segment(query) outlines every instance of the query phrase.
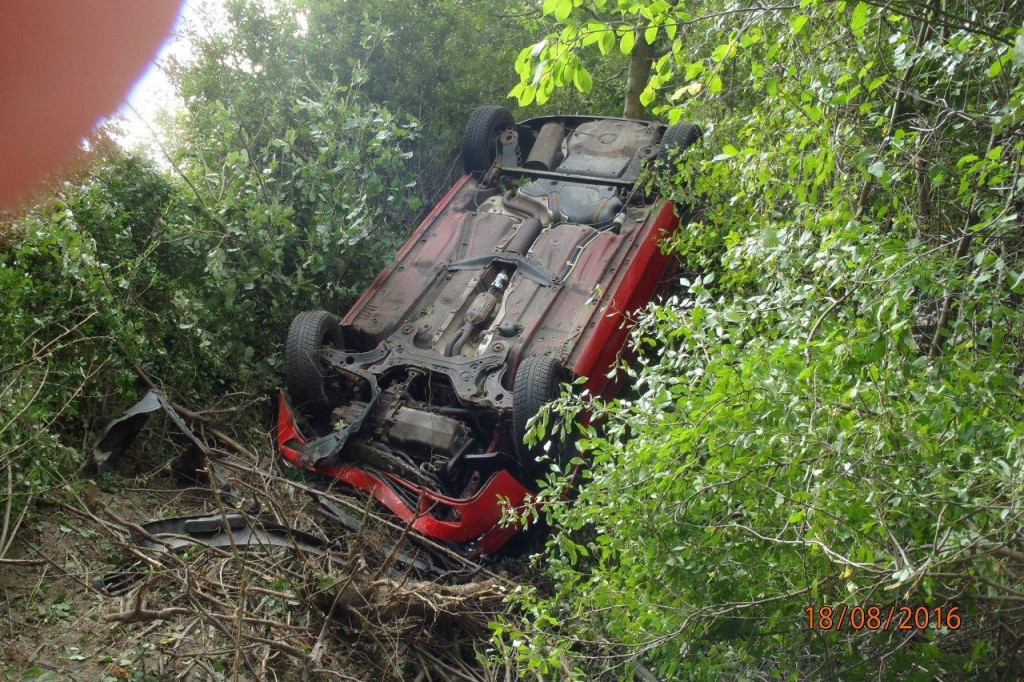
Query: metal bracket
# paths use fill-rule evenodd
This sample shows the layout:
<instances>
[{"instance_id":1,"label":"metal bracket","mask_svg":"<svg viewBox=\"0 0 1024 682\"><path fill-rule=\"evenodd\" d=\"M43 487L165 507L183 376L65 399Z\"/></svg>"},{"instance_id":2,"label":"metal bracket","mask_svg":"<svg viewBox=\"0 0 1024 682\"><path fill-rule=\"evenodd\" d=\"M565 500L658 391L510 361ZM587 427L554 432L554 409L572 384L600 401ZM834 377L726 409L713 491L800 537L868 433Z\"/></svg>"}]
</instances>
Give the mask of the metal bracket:
<instances>
[{"instance_id":1,"label":"metal bracket","mask_svg":"<svg viewBox=\"0 0 1024 682\"><path fill-rule=\"evenodd\" d=\"M636 180L613 177L590 176L554 171L545 171L513 166L509 167L502 165L493 170L494 175L505 175L515 177L541 178L566 182L604 186L611 186L623 188L632 188Z\"/></svg>"},{"instance_id":2,"label":"metal bracket","mask_svg":"<svg viewBox=\"0 0 1024 682\"><path fill-rule=\"evenodd\" d=\"M466 404L510 410L512 403L510 393L501 387L500 382L503 376L510 344L504 341L497 341L486 351L476 357L445 357L431 349L419 349L414 342L414 328L404 326L382 343L391 347L385 359L372 368L377 373L399 367L412 366L447 376L460 399Z\"/></svg>"},{"instance_id":3,"label":"metal bracket","mask_svg":"<svg viewBox=\"0 0 1024 682\"><path fill-rule=\"evenodd\" d=\"M414 344L415 329L407 325L397 330L372 351L360 353L350 353L334 350L323 350L323 357L333 369L367 381L371 388L371 398L365 412L345 430L333 433L308 444L303 451L303 458L308 466L338 453L349 436L358 432L366 416L374 406L380 393L376 378L391 370L412 367L447 376L460 399L466 404L510 410L512 403L511 394L500 385L511 343L501 340L495 341L489 350L475 357L445 357L431 349L421 349Z\"/></svg>"},{"instance_id":4,"label":"metal bracket","mask_svg":"<svg viewBox=\"0 0 1024 682\"><path fill-rule=\"evenodd\" d=\"M554 274L538 262L518 254L499 252L499 253L476 256L453 262L446 267L450 270L455 271L485 269L495 262L499 262L514 265L522 276L545 287L554 286L560 283Z\"/></svg>"}]
</instances>

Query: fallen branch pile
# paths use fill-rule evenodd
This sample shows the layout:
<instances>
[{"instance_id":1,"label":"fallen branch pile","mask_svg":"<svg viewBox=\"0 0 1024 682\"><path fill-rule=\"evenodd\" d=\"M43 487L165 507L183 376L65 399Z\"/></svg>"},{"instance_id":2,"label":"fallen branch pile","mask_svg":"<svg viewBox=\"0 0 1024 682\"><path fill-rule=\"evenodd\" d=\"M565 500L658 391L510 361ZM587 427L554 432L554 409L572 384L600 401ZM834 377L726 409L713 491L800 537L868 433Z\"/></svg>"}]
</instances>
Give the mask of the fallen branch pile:
<instances>
[{"instance_id":1,"label":"fallen branch pile","mask_svg":"<svg viewBox=\"0 0 1024 682\"><path fill-rule=\"evenodd\" d=\"M141 572L141 578L129 591L105 602L103 621L126 630L125 636L146 640L148 652L137 665L166 679L326 680L511 680L511 670L487 663L488 626L504 609L503 598L511 585L508 579L473 564L449 549L411 536L407 528L377 514L368 502L329 487L328 481L304 480L293 471L280 470L272 457L257 455L269 447L240 444L247 439L224 434L225 427L215 428L201 414L175 406L193 425L206 446L207 465L197 473L207 481L205 489L191 490L197 505L177 513L196 514L243 510L247 520L265 519L331 541L329 552L321 556L278 547L191 547L181 554L136 545L131 539L145 533L141 525L147 518L132 518L119 509L118 495L90 490L75 504L64 504L65 510L118 546L136 562L129 569ZM318 510L313 494L361 520L356 531L344 528ZM442 576L417 569L418 561L451 568ZM233 500L224 493L223 480L229 481ZM147 445L135 444L136 460L147 456L137 454Z\"/></svg>"}]
</instances>

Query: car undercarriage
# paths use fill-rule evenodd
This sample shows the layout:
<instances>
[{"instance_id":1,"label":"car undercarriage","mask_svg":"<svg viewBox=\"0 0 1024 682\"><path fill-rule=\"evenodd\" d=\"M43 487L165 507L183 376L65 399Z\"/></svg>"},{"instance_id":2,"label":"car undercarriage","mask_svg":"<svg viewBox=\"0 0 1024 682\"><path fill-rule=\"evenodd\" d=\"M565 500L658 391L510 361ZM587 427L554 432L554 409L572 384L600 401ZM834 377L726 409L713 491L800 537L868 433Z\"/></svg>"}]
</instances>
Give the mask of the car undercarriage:
<instances>
[{"instance_id":1,"label":"car undercarriage","mask_svg":"<svg viewBox=\"0 0 1024 682\"><path fill-rule=\"evenodd\" d=\"M294 318L284 347L288 396L280 396L278 442L283 457L294 465L347 482L366 491L421 533L486 555L499 549L518 529L501 523L504 508L524 505L553 460L564 462L572 453L572 445L527 446L524 439L533 416L559 393L562 382L582 376L593 395L610 395L618 386L608 370L625 346L630 314L656 296L672 273L672 260L658 245L681 224L674 207L655 196L641 177L653 160L667 161L700 138L698 126L579 116L543 117L517 124L502 107L480 107L467 123L463 154L466 172L407 240L394 259L341 320L327 311L307 311ZM300 431L295 412L306 422Z\"/></svg>"}]
</instances>

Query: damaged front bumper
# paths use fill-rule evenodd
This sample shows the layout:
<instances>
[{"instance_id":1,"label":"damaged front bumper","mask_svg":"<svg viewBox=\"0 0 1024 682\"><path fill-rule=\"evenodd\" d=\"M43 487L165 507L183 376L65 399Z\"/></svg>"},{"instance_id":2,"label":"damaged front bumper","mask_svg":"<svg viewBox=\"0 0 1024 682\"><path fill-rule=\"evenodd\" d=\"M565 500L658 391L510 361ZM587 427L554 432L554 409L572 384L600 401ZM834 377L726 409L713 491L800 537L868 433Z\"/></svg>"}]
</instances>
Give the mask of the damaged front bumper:
<instances>
[{"instance_id":1,"label":"damaged front bumper","mask_svg":"<svg viewBox=\"0 0 1024 682\"><path fill-rule=\"evenodd\" d=\"M313 464L307 464L303 457L303 449L307 441L300 431L287 400L282 391L278 398L278 418L277 445L282 456L293 466L342 481L366 492L419 533L436 540L461 545L475 555L486 555L494 553L522 528L517 524L502 524L503 513L508 508L520 510L531 500L531 492L506 470L500 470L489 476L472 496L461 498L449 497L392 473L344 464L336 458L320 459Z\"/></svg>"}]
</instances>

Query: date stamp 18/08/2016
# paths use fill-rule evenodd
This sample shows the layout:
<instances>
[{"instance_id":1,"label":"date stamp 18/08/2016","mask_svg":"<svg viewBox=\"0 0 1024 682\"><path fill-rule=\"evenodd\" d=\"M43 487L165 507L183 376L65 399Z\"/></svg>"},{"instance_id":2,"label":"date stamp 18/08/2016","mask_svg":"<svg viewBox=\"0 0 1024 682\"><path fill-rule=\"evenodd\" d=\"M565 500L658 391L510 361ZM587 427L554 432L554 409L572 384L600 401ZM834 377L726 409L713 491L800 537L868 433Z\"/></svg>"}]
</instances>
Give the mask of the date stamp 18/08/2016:
<instances>
[{"instance_id":1,"label":"date stamp 18/08/2016","mask_svg":"<svg viewBox=\"0 0 1024 682\"><path fill-rule=\"evenodd\" d=\"M920 631L930 628L956 630L960 629L962 622L959 606L894 605L884 606L873 605L865 606L809 606L805 609L806 623L809 630L831 631L836 632L845 630L860 631Z\"/></svg>"}]
</instances>

